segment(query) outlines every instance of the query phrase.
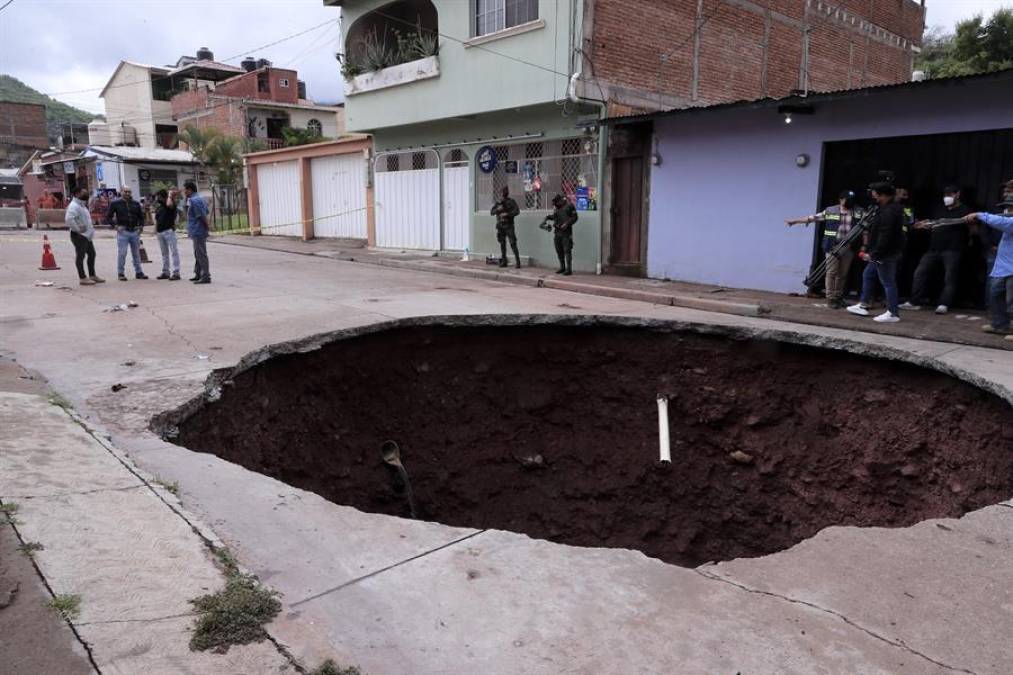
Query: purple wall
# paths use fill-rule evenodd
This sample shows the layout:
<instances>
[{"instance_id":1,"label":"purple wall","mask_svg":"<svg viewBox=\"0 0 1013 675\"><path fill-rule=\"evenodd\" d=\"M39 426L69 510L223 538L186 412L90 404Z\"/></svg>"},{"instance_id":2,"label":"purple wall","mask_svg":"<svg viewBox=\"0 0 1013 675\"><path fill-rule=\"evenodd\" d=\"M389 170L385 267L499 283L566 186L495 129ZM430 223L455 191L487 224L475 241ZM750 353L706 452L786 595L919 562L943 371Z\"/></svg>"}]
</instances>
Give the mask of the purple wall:
<instances>
[{"instance_id":1,"label":"purple wall","mask_svg":"<svg viewBox=\"0 0 1013 675\"><path fill-rule=\"evenodd\" d=\"M911 89L883 92L841 101L817 103L814 116L794 116L793 124L787 126L775 108L704 111L654 120L662 164L652 168L648 246L648 276L782 292L799 291L811 260L813 236L811 227L786 228L784 218L803 216L817 209L821 174L822 144L829 141L1013 128L1013 78L1004 76L943 84L928 83ZM796 168L795 157L803 152L812 158L807 168Z\"/></svg>"}]
</instances>

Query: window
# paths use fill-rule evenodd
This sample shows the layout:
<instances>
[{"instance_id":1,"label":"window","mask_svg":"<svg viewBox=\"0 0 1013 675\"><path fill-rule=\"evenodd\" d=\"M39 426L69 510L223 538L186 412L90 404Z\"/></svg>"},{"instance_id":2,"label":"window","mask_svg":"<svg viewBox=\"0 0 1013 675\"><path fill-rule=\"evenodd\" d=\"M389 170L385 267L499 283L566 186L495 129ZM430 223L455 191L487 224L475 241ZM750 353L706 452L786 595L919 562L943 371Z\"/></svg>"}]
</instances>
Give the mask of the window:
<instances>
[{"instance_id":1,"label":"window","mask_svg":"<svg viewBox=\"0 0 1013 675\"><path fill-rule=\"evenodd\" d=\"M474 30L474 36L481 36L509 28L538 19L538 0L474 0L475 15Z\"/></svg>"},{"instance_id":2,"label":"window","mask_svg":"<svg viewBox=\"0 0 1013 675\"><path fill-rule=\"evenodd\" d=\"M596 193L598 184L598 156L595 138L578 137L563 140L539 141L494 147L497 159L496 167L490 174L483 173L477 163L475 167L476 208L481 211L495 201L504 186L508 188L522 211L550 210L553 195L563 192L572 203L577 204L578 188L588 188L590 192Z\"/></svg>"},{"instance_id":3,"label":"window","mask_svg":"<svg viewBox=\"0 0 1013 675\"><path fill-rule=\"evenodd\" d=\"M289 80L286 78L279 78L279 83L281 87L288 88L289 86Z\"/></svg>"},{"instance_id":4,"label":"window","mask_svg":"<svg viewBox=\"0 0 1013 675\"><path fill-rule=\"evenodd\" d=\"M307 121L307 130L318 136L322 136L322 123L318 119L314 118Z\"/></svg>"}]
</instances>

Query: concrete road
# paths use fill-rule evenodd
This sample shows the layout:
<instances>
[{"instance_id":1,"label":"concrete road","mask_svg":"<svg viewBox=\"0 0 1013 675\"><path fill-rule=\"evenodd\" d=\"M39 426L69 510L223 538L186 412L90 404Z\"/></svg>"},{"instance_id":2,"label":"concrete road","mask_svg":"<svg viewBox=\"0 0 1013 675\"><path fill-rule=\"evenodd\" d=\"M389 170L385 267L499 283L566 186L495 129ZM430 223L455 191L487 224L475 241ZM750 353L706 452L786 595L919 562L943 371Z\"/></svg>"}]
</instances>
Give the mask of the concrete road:
<instances>
[{"instance_id":1,"label":"concrete road","mask_svg":"<svg viewBox=\"0 0 1013 675\"><path fill-rule=\"evenodd\" d=\"M140 475L180 482L181 514L200 531L219 537L235 551L241 563L284 594L285 609L269 630L301 663L312 666L327 657L377 674L540 673L1007 673L1013 663L1013 564L1013 503L996 505L954 520L927 522L901 530L830 528L792 549L768 557L683 569L647 558L638 552L567 547L507 532L468 530L361 513L212 457L165 443L146 430L149 417L200 394L207 373L267 344L405 317L451 314L589 314L652 318L734 326L757 332L783 331L788 338L868 350L890 349L969 379L1013 401L1013 357L1009 352L845 331L369 266L234 246L210 245L214 285L159 281L114 281L112 242L99 241L99 273L112 280L100 287L77 287L65 233L54 238L61 272L37 272L39 245L25 235L0 236L0 325L2 348L41 373L69 400L96 434L112 436L107 453L130 461L102 469L85 452L62 455L63 470L36 470L30 461L9 472L22 490L43 490L49 480L77 481L71 469L78 464L110 484L87 501L69 496L56 513L64 520L92 510L109 530L111 550L99 551L97 541L42 514L27 513L25 522L80 555L116 557L114 531L124 534L173 527L130 489L116 489L133 461ZM93 634L95 648L126 657L138 652L129 635L110 630ZM154 653L186 641L184 623L145 643ZM219 672L268 672L277 667L276 652L266 650L252 671L223 660ZM71 583L90 576L54 556L54 577ZM132 572L158 587L165 570L141 567ZM158 620L138 602L132 621ZM104 309L131 301L138 307L112 313ZM57 282L51 287L33 285L44 278Z\"/></svg>"}]
</instances>

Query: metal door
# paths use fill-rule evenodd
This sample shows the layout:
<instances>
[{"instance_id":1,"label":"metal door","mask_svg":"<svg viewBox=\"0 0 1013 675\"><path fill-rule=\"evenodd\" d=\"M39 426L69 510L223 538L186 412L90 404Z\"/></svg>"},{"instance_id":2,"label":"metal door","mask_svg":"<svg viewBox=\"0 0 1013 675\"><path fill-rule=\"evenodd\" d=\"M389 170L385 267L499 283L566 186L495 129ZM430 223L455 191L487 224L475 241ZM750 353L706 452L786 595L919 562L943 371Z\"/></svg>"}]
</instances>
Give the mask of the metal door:
<instances>
[{"instance_id":1,"label":"metal door","mask_svg":"<svg viewBox=\"0 0 1013 675\"><path fill-rule=\"evenodd\" d=\"M439 250L441 246L440 177L439 158L434 150L396 153L384 153L377 155L375 162L375 202L376 246L384 248Z\"/></svg>"},{"instance_id":2,"label":"metal door","mask_svg":"<svg viewBox=\"0 0 1013 675\"><path fill-rule=\"evenodd\" d=\"M447 250L463 250L469 248L470 236L470 190L469 181L470 171L468 157L462 149L453 149L446 152L443 159L443 248Z\"/></svg>"},{"instance_id":3,"label":"metal door","mask_svg":"<svg viewBox=\"0 0 1013 675\"><path fill-rule=\"evenodd\" d=\"M284 235L303 236L302 211L302 193L300 185L299 162L294 160L257 166L257 178L261 231L265 235Z\"/></svg>"},{"instance_id":4,"label":"metal door","mask_svg":"<svg viewBox=\"0 0 1013 675\"><path fill-rule=\"evenodd\" d=\"M310 164L314 221L314 235L318 237L367 238L366 201L366 161L360 153L312 158Z\"/></svg>"}]
</instances>

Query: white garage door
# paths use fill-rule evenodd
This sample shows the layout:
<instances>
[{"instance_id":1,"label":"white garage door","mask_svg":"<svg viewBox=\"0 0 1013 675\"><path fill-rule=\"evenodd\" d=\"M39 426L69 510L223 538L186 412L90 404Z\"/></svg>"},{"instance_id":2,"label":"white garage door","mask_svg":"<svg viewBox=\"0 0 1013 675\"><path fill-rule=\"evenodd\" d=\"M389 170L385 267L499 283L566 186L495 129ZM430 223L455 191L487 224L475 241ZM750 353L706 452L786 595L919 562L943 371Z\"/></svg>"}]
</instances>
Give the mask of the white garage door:
<instances>
[{"instance_id":1,"label":"white garage door","mask_svg":"<svg viewBox=\"0 0 1013 675\"><path fill-rule=\"evenodd\" d=\"M313 158L311 162L312 195L314 220L314 236L319 237L367 238L366 211L366 161L360 154Z\"/></svg>"},{"instance_id":2,"label":"white garage door","mask_svg":"<svg viewBox=\"0 0 1013 675\"><path fill-rule=\"evenodd\" d=\"M386 248L436 250L440 249L440 180L437 155L431 151L378 154L375 165L375 196L376 246Z\"/></svg>"},{"instance_id":3,"label":"white garage door","mask_svg":"<svg viewBox=\"0 0 1013 675\"><path fill-rule=\"evenodd\" d=\"M299 162L294 160L261 165L257 169L257 180L259 199L261 230L263 235L284 235L303 236L302 213L302 202L299 175Z\"/></svg>"}]
</instances>

